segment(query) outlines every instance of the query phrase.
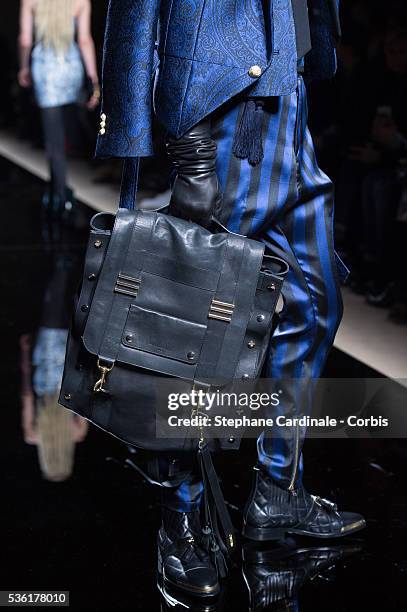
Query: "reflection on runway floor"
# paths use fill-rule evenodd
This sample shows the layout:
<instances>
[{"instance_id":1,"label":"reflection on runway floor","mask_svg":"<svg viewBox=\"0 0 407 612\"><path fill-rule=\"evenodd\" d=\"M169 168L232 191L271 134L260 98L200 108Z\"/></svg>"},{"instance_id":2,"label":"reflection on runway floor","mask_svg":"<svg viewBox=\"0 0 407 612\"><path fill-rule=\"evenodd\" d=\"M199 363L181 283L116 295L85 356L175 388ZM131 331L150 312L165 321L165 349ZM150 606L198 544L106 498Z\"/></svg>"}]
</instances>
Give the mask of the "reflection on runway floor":
<instances>
[{"instance_id":1,"label":"reflection on runway floor","mask_svg":"<svg viewBox=\"0 0 407 612\"><path fill-rule=\"evenodd\" d=\"M322 544L311 540L290 540L257 548L244 543L219 600L210 608L183 600L179 595L159 592L156 585L155 541L159 518L155 492L132 466L140 455L100 431L71 419L56 424L54 398L59 381L57 364L61 361L60 338L70 319L64 305L73 298L75 284L80 275L80 255L86 239L86 230L67 226L56 242L44 237L41 199L44 187L40 181L0 160L2 211L2 282L1 324L4 338L1 367L2 433L2 549L6 562L2 568L1 588L70 590L72 610L220 610L224 611L297 610L304 612L398 609L405 602L407 510L405 482L406 443L400 441L344 440L307 440L305 451L307 488L366 515L369 528L356 539ZM255 455L254 441L244 441L240 454L230 453L215 458L235 525L239 528ZM327 369L327 376L375 376L367 368L338 351L333 351ZM31 374L30 352L38 346L34 367L43 367L36 379Z\"/></svg>"}]
</instances>

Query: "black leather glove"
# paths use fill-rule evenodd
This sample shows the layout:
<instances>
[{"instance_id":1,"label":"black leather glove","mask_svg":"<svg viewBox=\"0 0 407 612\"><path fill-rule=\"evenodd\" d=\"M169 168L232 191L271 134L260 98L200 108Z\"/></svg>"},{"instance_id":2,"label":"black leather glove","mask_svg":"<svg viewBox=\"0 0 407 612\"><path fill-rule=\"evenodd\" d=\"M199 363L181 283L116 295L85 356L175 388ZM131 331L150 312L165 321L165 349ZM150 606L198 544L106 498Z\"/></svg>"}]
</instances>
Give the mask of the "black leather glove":
<instances>
[{"instance_id":1,"label":"black leather glove","mask_svg":"<svg viewBox=\"0 0 407 612\"><path fill-rule=\"evenodd\" d=\"M221 194L215 167L217 146L211 137L211 127L210 120L206 119L193 127L183 136L177 139L169 135L166 140L167 152L177 173L173 184L169 210L169 214L186 219L189 219L205 227L209 227L213 215L220 208Z\"/></svg>"}]
</instances>

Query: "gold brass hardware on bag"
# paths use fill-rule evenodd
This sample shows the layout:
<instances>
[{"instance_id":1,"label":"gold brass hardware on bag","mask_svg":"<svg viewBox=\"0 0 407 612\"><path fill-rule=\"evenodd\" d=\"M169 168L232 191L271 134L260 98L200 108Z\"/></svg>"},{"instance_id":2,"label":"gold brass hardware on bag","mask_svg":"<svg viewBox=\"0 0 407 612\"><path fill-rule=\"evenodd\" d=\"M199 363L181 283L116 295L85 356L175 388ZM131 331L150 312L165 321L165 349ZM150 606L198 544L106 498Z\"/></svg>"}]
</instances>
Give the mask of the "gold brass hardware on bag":
<instances>
[{"instance_id":1,"label":"gold brass hardware on bag","mask_svg":"<svg viewBox=\"0 0 407 612\"><path fill-rule=\"evenodd\" d=\"M105 381L106 383L107 374L113 370L114 366L114 364L113 364L109 367L101 365L99 358L96 365L101 373L101 376L99 380L95 383L93 390L95 392L107 392L107 391L104 387Z\"/></svg>"},{"instance_id":2,"label":"gold brass hardware on bag","mask_svg":"<svg viewBox=\"0 0 407 612\"><path fill-rule=\"evenodd\" d=\"M217 300L217 299L213 298L211 302L210 309L209 308L208 318L216 319L230 323L232 318L233 312L235 305Z\"/></svg>"},{"instance_id":3,"label":"gold brass hardware on bag","mask_svg":"<svg viewBox=\"0 0 407 612\"><path fill-rule=\"evenodd\" d=\"M137 297L141 282L141 279L132 277L119 273L117 279L114 290L114 292L126 295L133 297Z\"/></svg>"}]
</instances>

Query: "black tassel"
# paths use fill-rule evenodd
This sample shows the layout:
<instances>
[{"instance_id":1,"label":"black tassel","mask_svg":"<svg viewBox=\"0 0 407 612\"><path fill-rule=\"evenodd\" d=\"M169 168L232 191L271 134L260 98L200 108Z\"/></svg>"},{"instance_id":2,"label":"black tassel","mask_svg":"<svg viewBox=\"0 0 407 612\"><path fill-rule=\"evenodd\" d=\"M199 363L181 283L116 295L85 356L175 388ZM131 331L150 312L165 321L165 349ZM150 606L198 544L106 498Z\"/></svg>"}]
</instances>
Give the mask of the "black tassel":
<instances>
[{"instance_id":1,"label":"black tassel","mask_svg":"<svg viewBox=\"0 0 407 612\"><path fill-rule=\"evenodd\" d=\"M256 109L254 117L253 133L252 144L251 152L248 158L249 163L253 165L258 165L262 161L264 156L263 145L263 121L264 117L263 108L263 103L259 100L256 104Z\"/></svg>"},{"instance_id":2,"label":"black tassel","mask_svg":"<svg viewBox=\"0 0 407 612\"><path fill-rule=\"evenodd\" d=\"M208 447L205 444L198 452L199 465L200 465L203 484L203 513L204 523L201 534L203 547L208 551L220 578L226 577L228 568L227 561L235 548L235 535L234 530L219 484ZM218 523L218 515L221 522L222 528L226 541L223 542Z\"/></svg>"},{"instance_id":3,"label":"black tassel","mask_svg":"<svg viewBox=\"0 0 407 612\"><path fill-rule=\"evenodd\" d=\"M214 539L210 550L211 558L213 564L216 569L218 577L222 579L226 577L228 573L228 566L224 555Z\"/></svg>"},{"instance_id":4,"label":"black tassel","mask_svg":"<svg viewBox=\"0 0 407 612\"><path fill-rule=\"evenodd\" d=\"M264 156L263 145L263 137L262 133L263 129L263 121L264 115L263 110L264 102L260 99L250 99L246 101L237 131L235 135L233 146L233 154L240 159L247 159L251 165L258 165L262 160Z\"/></svg>"},{"instance_id":5,"label":"black tassel","mask_svg":"<svg viewBox=\"0 0 407 612\"><path fill-rule=\"evenodd\" d=\"M252 100L248 100L245 104L242 114L237 132L236 131L233 147L233 152L235 156L241 159L246 159L249 157L252 138L252 130L256 108L255 102Z\"/></svg>"},{"instance_id":6,"label":"black tassel","mask_svg":"<svg viewBox=\"0 0 407 612\"><path fill-rule=\"evenodd\" d=\"M218 537L208 524L202 528L201 543L203 548L207 551L216 570L219 578L225 578L228 572L228 565L225 556L218 543Z\"/></svg>"}]
</instances>

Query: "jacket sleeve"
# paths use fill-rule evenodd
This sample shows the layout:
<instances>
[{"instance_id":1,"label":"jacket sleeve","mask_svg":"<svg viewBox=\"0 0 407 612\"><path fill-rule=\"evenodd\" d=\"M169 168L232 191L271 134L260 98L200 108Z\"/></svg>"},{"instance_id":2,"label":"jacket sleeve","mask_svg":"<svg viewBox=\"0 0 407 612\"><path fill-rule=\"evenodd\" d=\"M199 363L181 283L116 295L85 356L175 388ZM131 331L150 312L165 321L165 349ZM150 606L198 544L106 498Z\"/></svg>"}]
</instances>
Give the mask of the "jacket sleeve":
<instances>
[{"instance_id":1,"label":"jacket sleeve","mask_svg":"<svg viewBox=\"0 0 407 612\"><path fill-rule=\"evenodd\" d=\"M137 157L153 155L152 131L154 55L160 0L109 0L104 46L102 77L101 121L96 150L96 156L101 158L112 157Z\"/></svg>"}]
</instances>

